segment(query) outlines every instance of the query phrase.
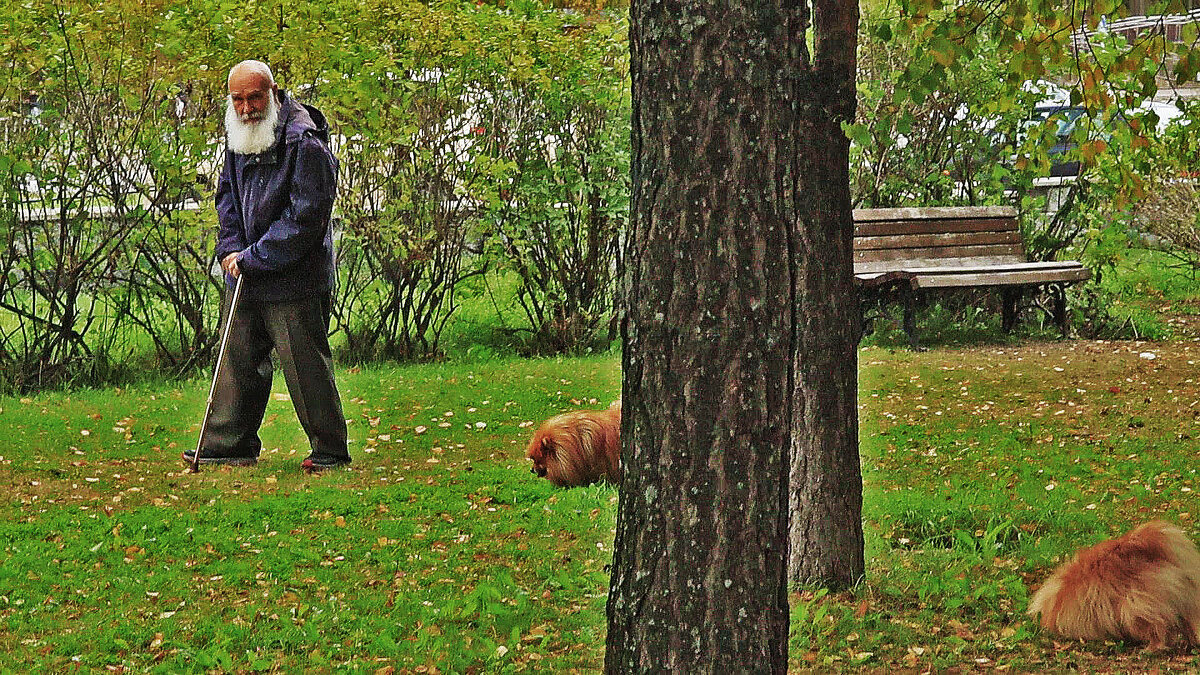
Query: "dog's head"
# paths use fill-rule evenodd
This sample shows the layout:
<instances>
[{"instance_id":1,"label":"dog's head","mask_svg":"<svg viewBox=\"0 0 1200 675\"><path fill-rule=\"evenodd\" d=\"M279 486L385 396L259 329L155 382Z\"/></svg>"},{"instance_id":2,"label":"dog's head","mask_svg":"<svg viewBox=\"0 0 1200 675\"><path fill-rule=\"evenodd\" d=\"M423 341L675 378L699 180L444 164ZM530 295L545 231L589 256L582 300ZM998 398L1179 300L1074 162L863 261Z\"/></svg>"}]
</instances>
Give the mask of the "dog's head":
<instances>
[{"instance_id":1,"label":"dog's head","mask_svg":"<svg viewBox=\"0 0 1200 675\"><path fill-rule=\"evenodd\" d=\"M532 462L531 472L541 478L546 478L548 471L548 464L554 460L556 447L551 435L541 428L534 436L528 445L526 455Z\"/></svg>"}]
</instances>

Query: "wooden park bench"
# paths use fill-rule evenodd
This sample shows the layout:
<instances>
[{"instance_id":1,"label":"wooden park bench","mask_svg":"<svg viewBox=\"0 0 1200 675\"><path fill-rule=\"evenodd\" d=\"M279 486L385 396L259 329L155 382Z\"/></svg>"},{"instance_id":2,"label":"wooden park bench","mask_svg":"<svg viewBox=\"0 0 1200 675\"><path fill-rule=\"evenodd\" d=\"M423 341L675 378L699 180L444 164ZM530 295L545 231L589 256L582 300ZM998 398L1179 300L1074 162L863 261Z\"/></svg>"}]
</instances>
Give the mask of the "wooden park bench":
<instances>
[{"instance_id":1,"label":"wooden park bench","mask_svg":"<svg viewBox=\"0 0 1200 675\"><path fill-rule=\"evenodd\" d=\"M1015 326L1021 294L1028 289L1045 288L1052 302L1049 312L1066 337L1068 326L1065 285L1089 279L1091 272L1078 261L1030 262L1025 252L1015 209L1008 207L930 207L926 208L855 209L854 272L864 308L864 323L867 309L900 298L904 312L903 327L913 348L919 349L915 323L915 311L928 293L941 290L996 287L1002 291L1002 327L1007 332Z\"/></svg>"}]
</instances>

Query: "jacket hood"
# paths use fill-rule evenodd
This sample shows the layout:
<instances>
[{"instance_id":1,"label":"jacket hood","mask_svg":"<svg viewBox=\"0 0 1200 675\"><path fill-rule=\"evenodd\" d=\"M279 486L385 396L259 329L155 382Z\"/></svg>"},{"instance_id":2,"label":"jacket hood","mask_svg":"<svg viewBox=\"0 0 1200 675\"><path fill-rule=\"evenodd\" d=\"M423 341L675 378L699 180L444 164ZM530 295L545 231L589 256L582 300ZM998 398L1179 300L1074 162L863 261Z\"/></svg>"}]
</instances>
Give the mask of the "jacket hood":
<instances>
[{"instance_id":1,"label":"jacket hood","mask_svg":"<svg viewBox=\"0 0 1200 675\"><path fill-rule=\"evenodd\" d=\"M293 143L298 141L306 135L312 135L317 137L325 143L329 143L329 130L328 123L324 115L315 107L298 102L281 90L279 94L280 100L280 115L282 119L280 134L286 143Z\"/></svg>"}]
</instances>

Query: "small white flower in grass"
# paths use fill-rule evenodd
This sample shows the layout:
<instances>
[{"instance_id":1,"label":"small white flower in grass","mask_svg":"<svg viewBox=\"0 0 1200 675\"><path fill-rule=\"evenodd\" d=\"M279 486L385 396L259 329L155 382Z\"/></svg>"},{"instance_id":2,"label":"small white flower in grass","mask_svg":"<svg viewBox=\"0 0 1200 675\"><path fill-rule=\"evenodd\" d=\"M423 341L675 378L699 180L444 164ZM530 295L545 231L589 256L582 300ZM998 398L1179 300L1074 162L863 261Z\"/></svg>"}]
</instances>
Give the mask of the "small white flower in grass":
<instances>
[{"instance_id":1,"label":"small white flower in grass","mask_svg":"<svg viewBox=\"0 0 1200 675\"><path fill-rule=\"evenodd\" d=\"M1055 489L1056 488L1056 484L1054 483L1050 483L1045 486L1045 490L1047 491L1051 491Z\"/></svg>"},{"instance_id":2,"label":"small white flower in grass","mask_svg":"<svg viewBox=\"0 0 1200 675\"><path fill-rule=\"evenodd\" d=\"M1085 507L1088 510L1094 510L1097 508L1097 504L1093 503L1089 504Z\"/></svg>"},{"instance_id":3,"label":"small white flower in grass","mask_svg":"<svg viewBox=\"0 0 1200 675\"><path fill-rule=\"evenodd\" d=\"M426 432L427 431L427 427L423 426L417 426L414 430L416 434L422 434Z\"/></svg>"},{"instance_id":4,"label":"small white flower in grass","mask_svg":"<svg viewBox=\"0 0 1200 675\"><path fill-rule=\"evenodd\" d=\"M509 651L507 647L503 645L497 647L496 653L498 657L504 657Z\"/></svg>"},{"instance_id":5,"label":"small white flower in grass","mask_svg":"<svg viewBox=\"0 0 1200 675\"><path fill-rule=\"evenodd\" d=\"M488 423L484 422L476 422L475 425L474 425L476 429L481 430L486 428Z\"/></svg>"}]
</instances>

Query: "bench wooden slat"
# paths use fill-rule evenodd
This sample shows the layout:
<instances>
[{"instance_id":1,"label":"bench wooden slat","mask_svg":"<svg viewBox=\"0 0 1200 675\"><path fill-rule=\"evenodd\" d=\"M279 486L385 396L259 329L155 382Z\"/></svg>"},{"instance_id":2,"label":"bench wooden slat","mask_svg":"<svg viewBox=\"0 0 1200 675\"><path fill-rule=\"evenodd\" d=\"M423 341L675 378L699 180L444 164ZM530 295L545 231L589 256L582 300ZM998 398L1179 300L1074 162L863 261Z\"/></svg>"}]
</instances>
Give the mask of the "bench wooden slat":
<instances>
[{"instance_id":1,"label":"bench wooden slat","mask_svg":"<svg viewBox=\"0 0 1200 675\"><path fill-rule=\"evenodd\" d=\"M971 258L960 265L946 266L914 267L902 270L914 274L929 275L967 273L979 273L1021 271L1077 270L1086 268L1078 261L1015 262L1009 263L985 264Z\"/></svg>"},{"instance_id":2,"label":"bench wooden slat","mask_svg":"<svg viewBox=\"0 0 1200 675\"><path fill-rule=\"evenodd\" d=\"M940 287L969 286L981 279L1000 279L1001 283L983 285L1004 285L1014 283L1047 283L1057 281L1078 281L1090 278L1090 271L1077 261L1052 261L990 266L914 268L901 270L856 271L856 280L870 287L895 280L910 280L914 287Z\"/></svg>"},{"instance_id":3,"label":"bench wooden slat","mask_svg":"<svg viewBox=\"0 0 1200 675\"><path fill-rule=\"evenodd\" d=\"M962 270L979 268L1003 270L1028 261L1023 258L1012 256L998 256L987 258L978 257L959 259L952 258L928 260L875 261L855 262L854 267L855 275L872 274L889 271L898 271L930 273L937 273L937 269L944 269L951 273Z\"/></svg>"},{"instance_id":4,"label":"bench wooden slat","mask_svg":"<svg viewBox=\"0 0 1200 675\"><path fill-rule=\"evenodd\" d=\"M948 259L994 259L988 264L1005 264L1027 261L1023 250L1019 244L999 244L984 246L963 246L928 248L855 251L853 260L857 263L889 261L899 261L892 264L892 268L906 268L914 266L949 266L951 263L939 262Z\"/></svg>"},{"instance_id":5,"label":"bench wooden slat","mask_svg":"<svg viewBox=\"0 0 1200 675\"><path fill-rule=\"evenodd\" d=\"M855 238L866 236L885 236L919 234L931 234L961 232L1019 232L1019 226L1013 218L972 218L957 220L936 220L914 221L895 220L856 222L855 229Z\"/></svg>"},{"instance_id":6,"label":"bench wooden slat","mask_svg":"<svg viewBox=\"0 0 1200 675\"><path fill-rule=\"evenodd\" d=\"M1016 218L1017 210L1010 206L967 206L965 207L914 207L857 209L853 210L853 219L857 222L896 220L966 219L987 218Z\"/></svg>"},{"instance_id":7,"label":"bench wooden slat","mask_svg":"<svg viewBox=\"0 0 1200 675\"><path fill-rule=\"evenodd\" d=\"M1085 268L1071 270L1019 271L955 274L925 275L918 274L912 278L913 289L1018 285L1043 284L1047 283L1084 281L1090 278L1090 271Z\"/></svg>"},{"instance_id":8,"label":"bench wooden slat","mask_svg":"<svg viewBox=\"0 0 1200 675\"><path fill-rule=\"evenodd\" d=\"M856 251L886 249L926 248L948 246L963 246L997 244L1021 244L1020 232L1015 231L1009 232L941 233L888 236L861 236L854 239L854 247Z\"/></svg>"},{"instance_id":9,"label":"bench wooden slat","mask_svg":"<svg viewBox=\"0 0 1200 675\"><path fill-rule=\"evenodd\" d=\"M1076 261L1018 262L1013 261L988 263L979 259L967 259L958 264L947 266L938 266L934 265L922 267L915 265L899 269L895 265L872 263L855 265L854 271L857 278L864 280L873 278L883 274L893 272L911 277L917 275L926 276L964 274L981 274L1007 272L1026 272L1030 271L1049 272L1073 272L1079 270L1088 270L1082 264ZM928 262L944 262L942 261L924 261Z\"/></svg>"},{"instance_id":10,"label":"bench wooden slat","mask_svg":"<svg viewBox=\"0 0 1200 675\"><path fill-rule=\"evenodd\" d=\"M863 289L871 290L899 282L910 282L914 274L906 271L891 270L869 273L855 273L855 283L858 288Z\"/></svg>"},{"instance_id":11,"label":"bench wooden slat","mask_svg":"<svg viewBox=\"0 0 1200 675\"><path fill-rule=\"evenodd\" d=\"M981 267L990 268L1002 268L1026 262L1024 258L1012 256L956 259L952 258L919 261L911 260L902 260L898 261L890 260L858 262L854 263L854 274L859 275L876 274L889 271L922 272L926 270L936 269L944 266L952 270Z\"/></svg>"}]
</instances>

